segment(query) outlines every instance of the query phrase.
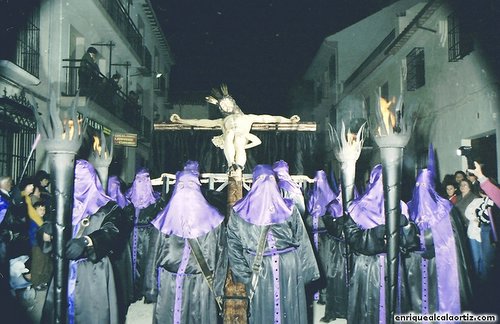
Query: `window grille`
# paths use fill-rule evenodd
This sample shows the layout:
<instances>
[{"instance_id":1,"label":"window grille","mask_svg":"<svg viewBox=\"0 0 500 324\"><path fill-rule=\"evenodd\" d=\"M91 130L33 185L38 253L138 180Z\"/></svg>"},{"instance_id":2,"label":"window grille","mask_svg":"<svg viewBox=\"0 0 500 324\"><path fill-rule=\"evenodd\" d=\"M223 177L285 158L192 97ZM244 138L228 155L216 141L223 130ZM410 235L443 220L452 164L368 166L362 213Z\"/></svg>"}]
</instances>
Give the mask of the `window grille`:
<instances>
[{"instance_id":1,"label":"window grille","mask_svg":"<svg viewBox=\"0 0 500 324\"><path fill-rule=\"evenodd\" d=\"M25 175L33 175L35 170L35 156L31 157L30 161L28 161L29 154L36 137L36 123L32 112L32 108L26 107L12 99L4 96L0 100L0 175L4 175L11 176L14 181L17 181L27 163Z\"/></svg>"},{"instance_id":2,"label":"window grille","mask_svg":"<svg viewBox=\"0 0 500 324\"><path fill-rule=\"evenodd\" d=\"M407 91L414 91L419 88L425 85L425 63L424 48L416 47L406 56L407 70Z\"/></svg>"},{"instance_id":3,"label":"window grille","mask_svg":"<svg viewBox=\"0 0 500 324\"><path fill-rule=\"evenodd\" d=\"M448 62L456 62L460 60L472 52L473 48L473 44L472 35L468 29L465 23L461 22L455 14L448 15Z\"/></svg>"},{"instance_id":4,"label":"window grille","mask_svg":"<svg viewBox=\"0 0 500 324\"><path fill-rule=\"evenodd\" d=\"M16 56L16 64L28 72L37 77L39 76L39 57L40 51L39 47L40 33L40 21L39 6L34 6L33 10L27 13L26 21L21 28L17 37Z\"/></svg>"}]
</instances>

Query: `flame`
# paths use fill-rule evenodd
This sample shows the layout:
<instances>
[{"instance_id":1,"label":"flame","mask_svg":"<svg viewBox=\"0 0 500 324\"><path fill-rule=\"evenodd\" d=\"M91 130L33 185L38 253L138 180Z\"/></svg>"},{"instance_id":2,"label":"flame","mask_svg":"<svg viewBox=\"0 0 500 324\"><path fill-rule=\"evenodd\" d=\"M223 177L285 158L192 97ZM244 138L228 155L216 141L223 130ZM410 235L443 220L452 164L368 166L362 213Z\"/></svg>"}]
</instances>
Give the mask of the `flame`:
<instances>
[{"instance_id":1,"label":"flame","mask_svg":"<svg viewBox=\"0 0 500 324\"><path fill-rule=\"evenodd\" d=\"M395 103L395 97L394 97L389 101L385 100L385 98L381 97L380 98L380 110L385 128L387 132L387 133L391 133L394 128L396 124L396 117L394 112L390 110L391 106ZM379 129L379 135L380 133L380 127Z\"/></svg>"},{"instance_id":2,"label":"flame","mask_svg":"<svg viewBox=\"0 0 500 324\"><path fill-rule=\"evenodd\" d=\"M347 142L350 146L351 145L357 140L357 134L353 133L349 131L347 134Z\"/></svg>"},{"instance_id":3,"label":"flame","mask_svg":"<svg viewBox=\"0 0 500 324\"><path fill-rule=\"evenodd\" d=\"M95 152L96 150L99 156L101 153L102 148L100 144L100 140L98 136L94 135L93 138L94 140L93 145L93 149Z\"/></svg>"},{"instance_id":4,"label":"flame","mask_svg":"<svg viewBox=\"0 0 500 324\"><path fill-rule=\"evenodd\" d=\"M64 119L63 122L63 130L62 135L61 135L63 140L66 139L66 135L68 134L68 140L72 140L75 134L75 130L74 121L71 119ZM78 119L78 135L81 135L81 131L82 127L81 126L83 121L82 119Z\"/></svg>"}]
</instances>

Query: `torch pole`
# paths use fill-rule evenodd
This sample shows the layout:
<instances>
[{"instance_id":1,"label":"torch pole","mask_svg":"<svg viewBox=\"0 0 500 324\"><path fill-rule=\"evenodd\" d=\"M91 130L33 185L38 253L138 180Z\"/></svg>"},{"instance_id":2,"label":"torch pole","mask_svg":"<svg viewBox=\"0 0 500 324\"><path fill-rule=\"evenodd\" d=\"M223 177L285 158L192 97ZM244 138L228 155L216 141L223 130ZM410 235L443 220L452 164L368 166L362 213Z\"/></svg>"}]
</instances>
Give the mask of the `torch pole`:
<instances>
[{"instance_id":1,"label":"torch pole","mask_svg":"<svg viewBox=\"0 0 500 324\"><path fill-rule=\"evenodd\" d=\"M98 165L95 165L96 172L100 180L102 187L105 192L107 192L108 177L109 169L109 165L102 165L96 164Z\"/></svg>"},{"instance_id":2,"label":"torch pole","mask_svg":"<svg viewBox=\"0 0 500 324\"><path fill-rule=\"evenodd\" d=\"M52 206L55 206L55 222L53 226L54 276L53 286L55 313L55 322L62 324L67 323L67 318L68 300L67 296L68 292L68 284L69 262L65 259L66 247L66 243L71 237L72 211L74 184L74 174L75 156L76 152L50 151L49 156L51 175L53 175L52 183L53 189Z\"/></svg>"},{"instance_id":3,"label":"torch pole","mask_svg":"<svg viewBox=\"0 0 500 324\"><path fill-rule=\"evenodd\" d=\"M348 208L354 198L355 167L357 161L349 161L347 162L342 162L341 167L341 179L342 193L341 191L342 199L342 205L345 218L348 213ZM349 248L349 238L346 231L344 231L345 249L345 255L346 277L346 282L348 285L350 281L351 265L350 255Z\"/></svg>"},{"instance_id":4,"label":"torch pole","mask_svg":"<svg viewBox=\"0 0 500 324\"><path fill-rule=\"evenodd\" d=\"M386 305L386 323L394 323L394 316L396 311L398 290L399 255L400 237L400 221L401 209L400 200L403 151L403 147L380 147L383 170L384 200L387 246L387 266Z\"/></svg>"}]
</instances>

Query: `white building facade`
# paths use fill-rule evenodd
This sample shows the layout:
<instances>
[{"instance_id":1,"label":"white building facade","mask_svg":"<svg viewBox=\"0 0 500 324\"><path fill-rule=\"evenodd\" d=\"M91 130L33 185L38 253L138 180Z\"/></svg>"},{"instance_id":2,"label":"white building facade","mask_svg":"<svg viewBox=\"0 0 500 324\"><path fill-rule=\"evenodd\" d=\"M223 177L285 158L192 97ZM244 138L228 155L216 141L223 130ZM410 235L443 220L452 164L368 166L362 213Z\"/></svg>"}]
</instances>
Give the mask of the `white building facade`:
<instances>
[{"instance_id":1,"label":"white building facade","mask_svg":"<svg viewBox=\"0 0 500 324\"><path fill-rule=\"evenodd\" d=\"M29 112L31 106L37 105L39 113L46 115L52 93L56 95L60 108L69 107L77 94L79 87L78 69L81 59L88 47L92 46L98 50L97 62L102 76L93 93L80 97L77 103L77 111L89 120L89 125L98 134L102 129L111 143L115 134L128 134L137 135L137 147L115 146L115 158L112 164L118 174L127 182L132 180L137 167L147 166L151 144L152 123L166 117L169 73L173 60L167 41L149 0L91 0L87 1L67 0L41 0L36 1L23 1L12 5L3 13L5 29L10 31L6 36L10 50L2 51L0 59L0 89L4 92L1 104L2 116L10 116L10 125L16 122L16 109L22 110L29 125L23 133L16 134L16 127L11 125L13 131L0 133L0 164L2 173L16 178L20 173L21 166L26 163L29 149L36 135L36 124ZM36 164L33 159L29 165L30 172L39 169L50 170L42 142L36 149ZM106 87L113 74L121 74L117 92L105 92ZM10 154L8 147L19 150L19 154Z\"/></svg>"},{"instance_id":2,"label":"white building facade","mask_svg":"<svg viewBox=\"0 0 500 324\"><path fill-rule=\"evenodd\" d=\"M378 97L389 99L402 95L407 112L416 107L416 124L410 141L405 151L406 167L415 170L426 166L428 144L432 144L436 150L440 177L466 168L466 160L456 155L457 148L464 145L472 145L474 157L485 163L489 175L496 179L500 171L498 164L500 157L499 82L498 68L493 65L495 54L483 33L491 32L485 22L481 27L478 20L453 3L439 0L425 1L402 0L333 35L326 38L304 77L304 81L312 99L304 103L313 114L309 117L323 124L330 122L339 130L342 120L348 125L353 119L366 120L373 124Z\"/></svg>"}]
</instances>

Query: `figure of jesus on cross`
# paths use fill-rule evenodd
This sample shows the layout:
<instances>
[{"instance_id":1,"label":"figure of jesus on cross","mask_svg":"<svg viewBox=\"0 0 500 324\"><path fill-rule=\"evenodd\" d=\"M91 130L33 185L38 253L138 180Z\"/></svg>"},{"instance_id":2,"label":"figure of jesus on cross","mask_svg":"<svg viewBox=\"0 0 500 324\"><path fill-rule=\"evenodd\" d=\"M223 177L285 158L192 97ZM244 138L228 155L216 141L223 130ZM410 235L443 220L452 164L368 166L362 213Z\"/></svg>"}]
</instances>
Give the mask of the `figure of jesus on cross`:
<instances>
[{"instance_id":1,"label":"figure of jesus on cross","mask_svg":"<svg viewBox=\"0 0 500 324\"><path fill-rule=\"evenodd\" d=\"M261 144L261 140L256 136L250 133L253 123L299 123L300 117L296 115L289 118L279 116L244 114L237 104L235 100L229 95L227 87L224 83L221 87L221 92L216 89L212 90L212 96L206 97L206 101L210 103L218 106L224 117L219 119L182 119L176 114L172 114L170 118L171 122L184 124L192 126L207 127L220 127L222 130L222 135L213 137L212 141L214 145L224 150L224 154L228 164L229 170L243 170L246 162L246 149L252 148Z\"/></svg>"}]
</instances>

